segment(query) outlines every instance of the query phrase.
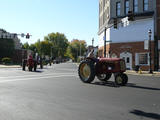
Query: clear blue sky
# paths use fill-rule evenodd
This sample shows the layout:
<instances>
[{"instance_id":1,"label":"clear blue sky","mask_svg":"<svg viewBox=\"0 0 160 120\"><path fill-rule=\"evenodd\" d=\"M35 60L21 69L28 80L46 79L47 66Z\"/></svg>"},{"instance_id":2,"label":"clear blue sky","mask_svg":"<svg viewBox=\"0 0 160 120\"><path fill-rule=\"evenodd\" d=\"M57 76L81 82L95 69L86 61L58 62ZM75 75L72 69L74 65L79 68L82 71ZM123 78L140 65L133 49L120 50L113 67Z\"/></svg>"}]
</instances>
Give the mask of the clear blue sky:
<instances>
[{"instance_id":1,"label":"clear blue sky","mask_svg":"<svg viewBox=\"0 0 160 120\"><path fill-rule=\"evenodd\" d=\"M45 36L49 34L47 33L56 32L64 33L69 41L70 41L75 38L75 39L86 40L87 44L90 46L93 36L95 40L94 45L98 45L98 34L97 36L98 28L98 0L1 0L0 15L0 28L2 28L9 32L14 33L29 33L33 35L28 41L28 39L20 38L22 43L26 42L33 43L37 41L38 39L43 40L44 36Z\"/></svg>"}]
</instances>

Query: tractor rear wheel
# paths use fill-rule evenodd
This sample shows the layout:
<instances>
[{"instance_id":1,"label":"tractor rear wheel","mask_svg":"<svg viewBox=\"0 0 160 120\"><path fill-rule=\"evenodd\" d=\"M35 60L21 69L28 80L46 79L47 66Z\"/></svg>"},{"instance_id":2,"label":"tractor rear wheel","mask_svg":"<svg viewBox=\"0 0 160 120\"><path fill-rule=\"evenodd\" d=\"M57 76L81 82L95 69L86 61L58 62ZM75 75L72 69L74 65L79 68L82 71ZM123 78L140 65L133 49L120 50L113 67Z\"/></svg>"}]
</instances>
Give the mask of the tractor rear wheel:
<instances>
[{"instance_id":1,"label":"tractor rear wheel","mask_svg":"<svg viewBox=\"0 0 160 120\"><path fill-rule=\"evenodd\" d=\"M82 61L79 66L78 71L79 76L82 82L86 83L90 83L94 80L95 76L95 69L94 65L92 61Z\"/></svg>"},{"instance_id":2,"label":"tractor rear wheel","mask_svg":"<svg viewBox=\"0 0 160 120\"><path fill-rule=\"evenodd\" d=\"M37 63L38 62L34 61L34 71L36 71L37 67Z\"/></svg>"},{"instance_id":3,"label":"tractor rear wheel","mask_svg":"<svg viewBox=\"0 0 160 120\"><path fill-rule=\"evenodd\" d=\"M109 73L105 74L98 74L97 77L99 80L104 82L109 80L111 77L112 73Z\"/></svg>"},{"instance_id":4,"label":"tractor rear wheel","mask_svg":"<svg viewBox=\"0 0 160 120\"><path fill-rule=\"evenodd\" d=\"M22 70L25 71L26 64L25 60L23 60L22 65Z\"/></svg>"},{"instance_id":5,"label":"tractor rear wheel","mask_svg":"<svg viewBox=\"0 0 160 120\"><path fill-rule=\"evenodd\" d=\"M122 74L123 80L123 81L122 85L126 85L128 82L128 76L126 74Z\"/></svg>"}]
</instances>

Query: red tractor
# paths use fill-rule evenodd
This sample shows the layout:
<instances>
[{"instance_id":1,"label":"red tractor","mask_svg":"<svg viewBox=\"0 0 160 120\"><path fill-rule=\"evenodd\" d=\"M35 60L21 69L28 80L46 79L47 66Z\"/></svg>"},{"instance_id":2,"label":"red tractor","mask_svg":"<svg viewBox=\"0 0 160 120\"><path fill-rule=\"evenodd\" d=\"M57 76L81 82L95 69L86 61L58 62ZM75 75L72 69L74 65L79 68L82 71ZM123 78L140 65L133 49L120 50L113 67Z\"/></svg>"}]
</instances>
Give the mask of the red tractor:
<instances>
[{"instance_id":1,"label":"red tractor","mask_svg":"<svg viewBox=\"0 0 160 120\"><path fill-rule=\"evenodd\" d=\"M85 83L90 83L94 80L95 76L101 81L108 81L111 77L112 74L114 74L115 79L115 83L118 85L126 85L128 81L128 77L124 72L126 71L126 67L125 62L123 59L117 58L101 58L97 59L93 58L87 58L81 62L78 69L78 73L81 80Z\"/></svg>"},{"instance_id":2,"label":"red tractor","mask_svg":"<svg viewBox=\"0 0 160 120\"><path fill-rule=\"evenodd\" d=\"M30 55L28 59L26 60L27 59L23 60L22 66L22 70L26 71L25 70L25 67L28 66L28 70L31 71L32 71L33 67L35 72L37 68L37 61L33 59L34 58Z\"/></svg>"}]
</instances>

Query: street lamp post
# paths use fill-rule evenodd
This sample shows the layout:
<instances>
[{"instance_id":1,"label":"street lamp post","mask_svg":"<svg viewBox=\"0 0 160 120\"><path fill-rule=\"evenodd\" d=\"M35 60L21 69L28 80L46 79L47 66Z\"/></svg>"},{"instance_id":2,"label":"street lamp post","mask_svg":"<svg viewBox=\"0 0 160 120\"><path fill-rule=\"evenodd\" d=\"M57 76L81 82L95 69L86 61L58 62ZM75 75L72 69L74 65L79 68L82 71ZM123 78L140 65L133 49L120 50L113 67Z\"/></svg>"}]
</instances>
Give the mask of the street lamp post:
<instances>
[{"instance_id":1,"label":"street lamp post","mask_svg":"<svg viewBox=\"0 0 160 120\"><path fill-rule=\"evenodd\" d=\"M150 68L149 73L151 73L152 75L153 71L152 73L152 68L151 63L152 59L151 56L152 58L151 45L151 37L152 33L151 28L148 32L149 38L149 54L150 60L149 58L150 62Z\"/></svg>"},{"instance_id":2,"label":"street lamp post","mask_svg":"<svg viewBox=\"0 0 160 120\"><path fill-rule=\"evenodd\" d=\"M92 47L94 47L94 38L92 38Z\"/></svg>"}]
</instances>

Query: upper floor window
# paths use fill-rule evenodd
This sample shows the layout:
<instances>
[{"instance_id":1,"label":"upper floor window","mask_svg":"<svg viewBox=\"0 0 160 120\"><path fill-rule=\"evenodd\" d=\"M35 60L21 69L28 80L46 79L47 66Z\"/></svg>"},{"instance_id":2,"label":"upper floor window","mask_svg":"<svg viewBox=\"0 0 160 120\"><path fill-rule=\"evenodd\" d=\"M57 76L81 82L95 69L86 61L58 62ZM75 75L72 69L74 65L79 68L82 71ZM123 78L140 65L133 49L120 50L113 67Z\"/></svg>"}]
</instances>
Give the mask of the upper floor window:
<instances>
[{"instance_id":1,"label":"upper floor window","mask_svg":"<svg viewBox=\"0 0 160 120\"><path fill-rule=\"evenodd\" d=\"M125 3L125 13L127 16L129 9L129 0L126 0Z\"/></svg>"},{"instance_id":2,"label":"upper floor window","mask_svg":"<svg viewBox=\"0 0 160 120\"><path fill-rule=\"evenodd\" d=\"M120 16L121 8L120 2L117 2L116 5L116 16Z\"/></svg>"},{"instance_id":3,"label":"upper floor window","mask_svg":"<svg viewBox=\"0 0 160 120\"><path fill-rule=\"evenodd\" d=\"M143 2L144 8L143 6L144 11L148 11L149 3L149 1L147 0L143 0Z\"/></svg>"},{"instance_id":4,"label":"upper floor window","mask_svg":"<svg viewBox=\"0 0 160 120\"><path fill-rule=\"evenodd\" d=\"M133 2L134 6L134 13L137 13L138 11L138 0L134 0L134 4Z\"/></svg>"}]
</instances>

